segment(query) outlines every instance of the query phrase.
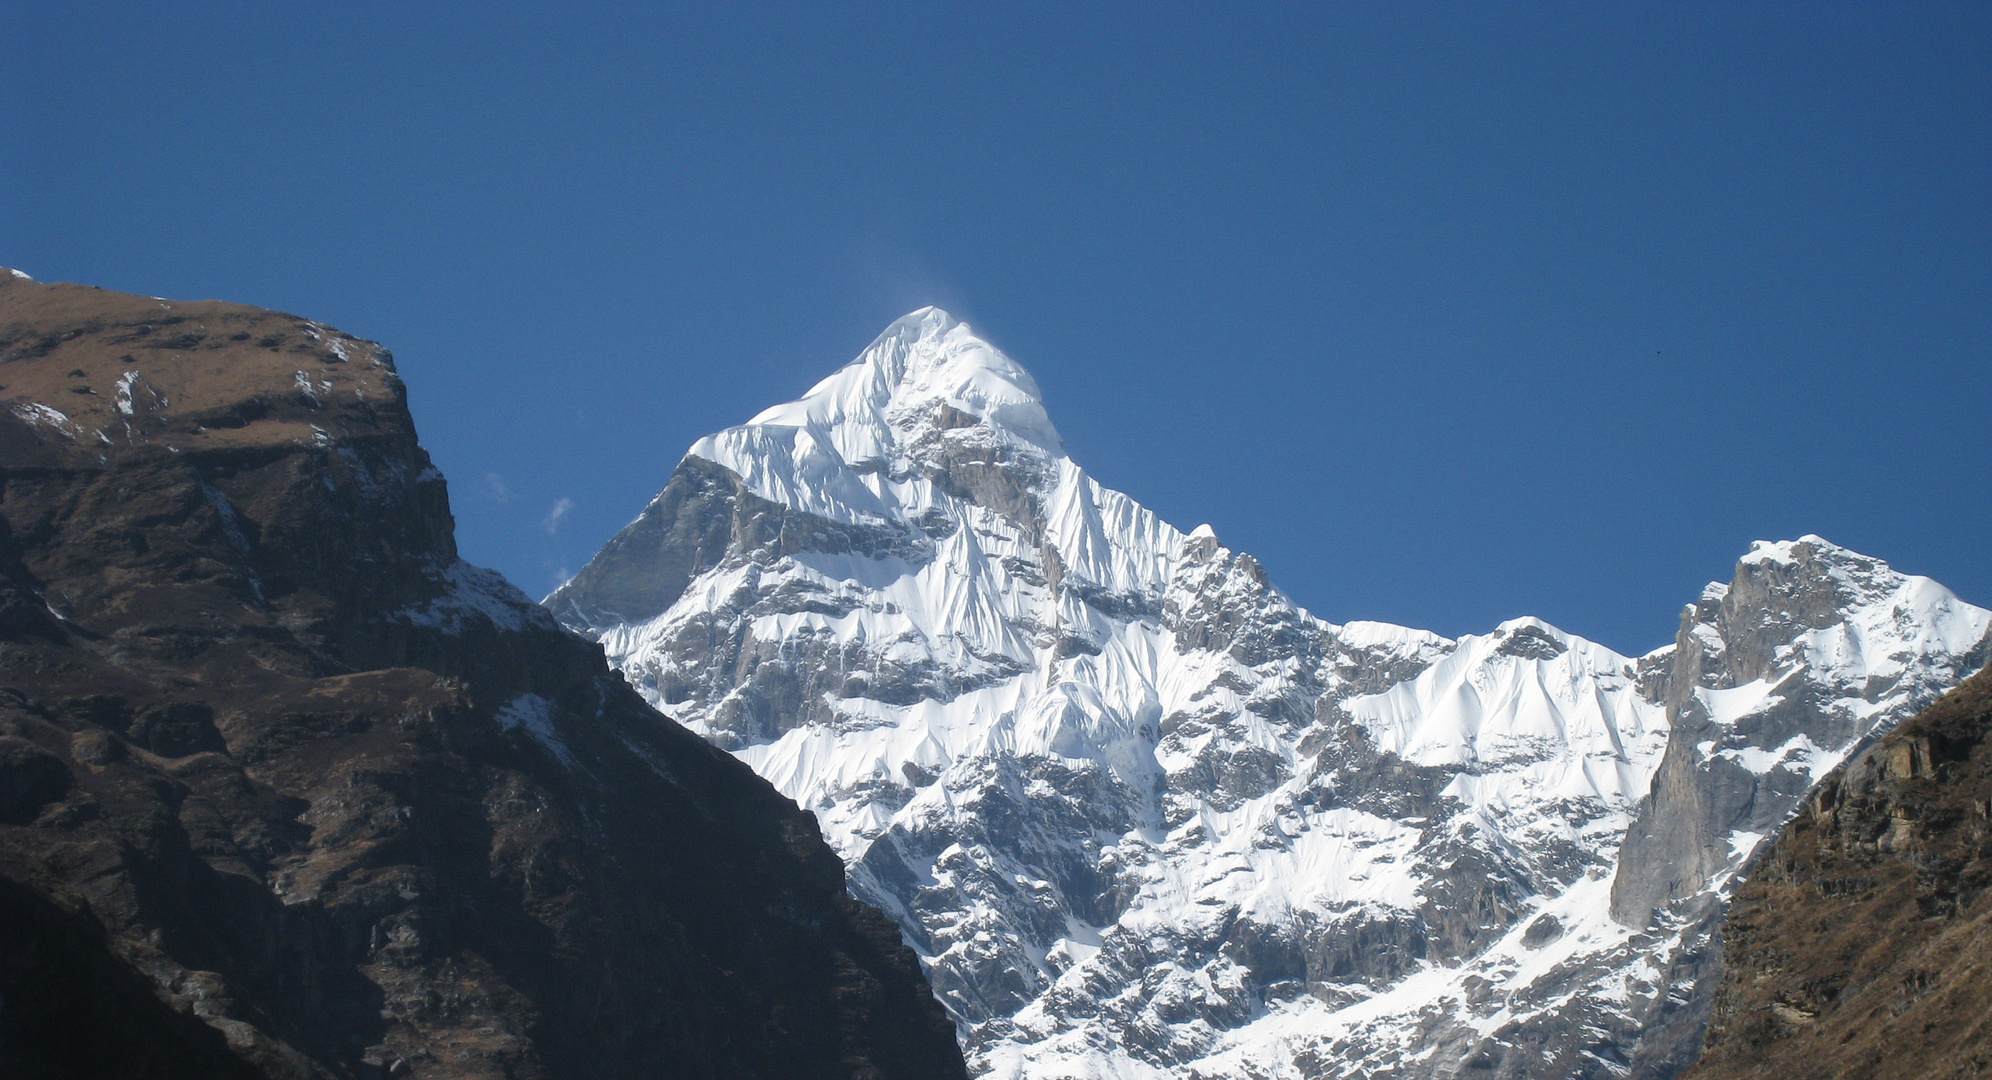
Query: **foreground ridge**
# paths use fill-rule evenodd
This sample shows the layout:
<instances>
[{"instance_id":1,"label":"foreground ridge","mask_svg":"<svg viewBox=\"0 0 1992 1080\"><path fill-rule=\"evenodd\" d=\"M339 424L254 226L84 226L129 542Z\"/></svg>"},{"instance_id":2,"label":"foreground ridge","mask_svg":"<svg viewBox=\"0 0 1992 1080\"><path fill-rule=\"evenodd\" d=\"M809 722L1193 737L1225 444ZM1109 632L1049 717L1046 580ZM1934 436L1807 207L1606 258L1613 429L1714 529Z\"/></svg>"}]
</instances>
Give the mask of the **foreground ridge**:
<instances>
[{"instance_id":1,"label":"foreground ridge","mask_svg":"<svg viewBox=\"0 0 1992 1080\"><path fill-rule=\"evenodd\" d=\"M1992 672L1981 672L1893 733L1857 754L1822 782L1738 889L1725 928L1725 966L1704 1057L1690 1075L1695 1080L1771 1075L1798 1080L1968 1077L1992 1069L1992 1014L1985 1001L1992 988L1992 864L1988 864L1988 799L1992 799Z\"/></svg>"},{"instance_id":2,"label":"foreground ridge","mask_svg":"<svg viewBox=\"0 0 1992 1080\"><path fill-rule=\"evenodd\" d=\"M1814 782L1861 740L1909 715L1986 661L1992 614L1818 537L1761 545L1684 612L1675 645L1633 658L1527 618L1457 640L1381 623L1326 624L1295 605L1206 525L1186 534L1086 474L1064 451L1028 372L945 313L926 308L897 321L857 359L802 397L694 444L658 497L545 605L568 626L597 639L637 690L814 811L849 868L852 891L894 917L963 1034L973 1072L995 1077L1372 1077L1673 1075L1698 1049L1719 950L1713 931L1736 871Z\"/></svg>"},{"instance_id":3,"label":"foreground ridge","mask_svg":"<svg viewBox=\"0 0 1992 1080\"><path fill-rule=\"evenodd\" d=\"M458 560L444 479L417 443L402 384L385 349L310 320L235 304L172 302L0 274L0 1069L0 1076L499 1077L932 1078L964 1075L952 1030L890 922L846 896L842 868L810 818L740 764L653 712L600 658L497 575Z\"/></svg>"}]
</instances>

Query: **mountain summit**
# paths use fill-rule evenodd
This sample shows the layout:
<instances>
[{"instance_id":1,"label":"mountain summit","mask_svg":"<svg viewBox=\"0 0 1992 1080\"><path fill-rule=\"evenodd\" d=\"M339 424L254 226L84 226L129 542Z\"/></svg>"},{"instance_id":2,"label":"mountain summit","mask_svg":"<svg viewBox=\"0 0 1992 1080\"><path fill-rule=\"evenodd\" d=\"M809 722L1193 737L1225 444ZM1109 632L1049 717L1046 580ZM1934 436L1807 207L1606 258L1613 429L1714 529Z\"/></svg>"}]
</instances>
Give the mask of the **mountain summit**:
<instances>
[{"instance_id":1,"label":"mountain summit","mask_svg":"<svg viewBox=\"0 0 1992 1080\"><path fill-rule=\"evenodd\" d=\"M1455 640L1389 624L1320 621L1277 591L1253 557L1227 549L1208 525L1186 535L1067 458L1029 373L942 312L927 308L897 321L856 360L804 396L695 444L652 503L546 604L566 626L597 639L638 692L811 809L848 867L851 891L894 917L963 1035L972 1071L996 1077L1449 1076L1467 1063L1491 1077L1669 1076L1698 1045L1712 983L1712 920L1753 848L1858 741L1898 723L1986 660L1992 613L1816 537L1760 547L1686 609L1674 646L1634 658L1528 618Z\"/></svg>"},{"instance_id":2,"label":"mountain summit","mask_svg":"<svg viewBox=\"0 0 1992 1080\"><path fill-rule=\"evenodd\" d=\"M940 308L925 307L898 319L852 363L815 386L798 401L774 407L752 418L745 427L814 427L836 432L846 438L864 433L883 440L874 445L838 440L837 449L852 464L885 458L895 430L911 432L938 419L933 407L942 406L1003 432L1054 450L1060 443L1045 413L1037 383L1027 371Z\"/></svg>"},{"instance_id":3,"label":"mountain summit","mask_svg":"<svg viewBox=\"0 0 1992 1080\"><path fill-rule=\"evenodd\" d=\"M756 495L832 521L852 524L899 520L907 510L932 503L920 487L891 481L907 477L907 466L944 431L973 429L990 452L1002 449L1062 458L1061 443L1044 410L1038 389L1030 374L939 308L927 307L897 320L854 362L814 387L802 399L765 410L743 425L700 440L689 454L733 470Z\"/></svg>"}]
</instances>

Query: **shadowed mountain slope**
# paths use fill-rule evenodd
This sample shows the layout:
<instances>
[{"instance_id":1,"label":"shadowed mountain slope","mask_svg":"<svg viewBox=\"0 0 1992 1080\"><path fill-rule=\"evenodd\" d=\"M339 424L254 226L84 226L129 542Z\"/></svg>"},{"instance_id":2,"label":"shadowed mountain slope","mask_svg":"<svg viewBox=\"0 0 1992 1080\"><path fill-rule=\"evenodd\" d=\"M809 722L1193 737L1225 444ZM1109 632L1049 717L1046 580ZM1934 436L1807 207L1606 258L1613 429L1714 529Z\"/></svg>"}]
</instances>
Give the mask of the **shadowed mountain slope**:
<instances>
[{"instance_id":1,"label":"shadowed mountain slope","mask_svg":"<svg viewBox=\"0 0 1992 1080\"><path fill-rule=\"evenodd\" d=\"M390 356L378 346L294 316L217 302L176 303L0 274L0 1076L959 1078L964 1068L949 1025L892 922L846 896L842 867L808 815L733 759L655 713L604 661L600 648L568 634L499 577L458 560L444 481L419 445Z\"/></svg>"}]
</instances>

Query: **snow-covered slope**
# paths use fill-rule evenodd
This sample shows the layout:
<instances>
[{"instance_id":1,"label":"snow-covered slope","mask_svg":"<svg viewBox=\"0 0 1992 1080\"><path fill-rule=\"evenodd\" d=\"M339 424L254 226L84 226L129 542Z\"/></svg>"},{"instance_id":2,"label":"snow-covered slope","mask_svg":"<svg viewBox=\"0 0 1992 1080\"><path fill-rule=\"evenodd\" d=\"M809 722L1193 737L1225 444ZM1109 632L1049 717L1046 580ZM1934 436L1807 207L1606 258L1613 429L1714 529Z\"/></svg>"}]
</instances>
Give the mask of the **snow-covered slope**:
<instances>
[{"instance_id":1,"label":"snow-covered slope","mask_svg":"<svg viewBox=\"0 0 1992 1080\"><path fill-rule=\"evenodd\" d=\"M1634 659L1527 618L1458 640L1376 623L1327 624L1295 606L1206 526L1185 535L1068 459L1030 374L941 311L927 308L898 321L856 360L801 398L696 443L653 504L547 603L564 623L601 640L615 665L655 704L740 757L817 815L849 866L852 891L897 918L963 1032L974 1069L994 1076L1451 1076L1471 1061L1476 1075L1581 1076L1668 1069L1674 1042L1642 1036L1693 1025L1694 1000L1669 998L1668 979L1706 958L1707 913L1752 847L1816 774L1872 729L1898 721L1984 660L1992 618L1939 588L1813 538L1760 548L1687 613L1677 645ZM1630 830L1642 854L1630 870L1620 852ZM1685 751L1670 727L1699 733Z\"/></svg>"}]
</instances>

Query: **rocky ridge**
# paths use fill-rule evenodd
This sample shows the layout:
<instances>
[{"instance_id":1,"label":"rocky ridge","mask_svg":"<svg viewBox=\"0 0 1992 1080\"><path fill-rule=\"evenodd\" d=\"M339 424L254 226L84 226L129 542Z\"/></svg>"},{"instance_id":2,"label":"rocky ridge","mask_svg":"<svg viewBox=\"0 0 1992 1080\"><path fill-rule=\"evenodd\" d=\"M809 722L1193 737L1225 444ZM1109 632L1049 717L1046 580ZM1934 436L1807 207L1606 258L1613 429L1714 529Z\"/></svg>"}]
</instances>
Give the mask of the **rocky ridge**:
<instances>
[{"instance_id":1,"label":"rocky ridge","mask_svg":"<svg viewBox=\"0 0 1992 1080\"><path fill-rule=\"evenodd\" d=\"M1992 870L1992 671L1973 677L1913 720L1857 754L1822 782L1737 889L1725 927L1725 963L1704 1054L1690 1080L1762 1077L1796 1080L1972 1077L1992 1074Z\"/></svg>"},{"instance_id":2,"label":"rocky ridge","mask_svg":"<svg viewBox=\"0 0 1992 1080\"><path fill-rule=\"evenodd\" d=\"M1713 927L1737 868L1825 770L1986 662L1992 614L1818 537L1759 546L1684 612L1675 645L1630 658L1528 618L1458 640L1376 623L1327 624L1294 605L1207 527L1183 534L1067 458L1030 374L945 313L927 308L895 323L854 362L804 395L695 444L651 505L545 605L568 626L597 639L636 688L815 812L849 868L852 891L894 917L962 1032L974 1072L1000 1077L1575 1076L1673 1075L1698 1046L1719 945Z\"/></svg>"},{"instance_id":3,"label":"rocky ridge","mask_svg":"<svg viewBox=\"0 0 1992 1080\"><path fill-rule=\"evenodd\" d=\"M306 319L238 305L151 299L0 274L0 1074L318 1078L651 1076L880 1078L962 1076L954 1034L891 923L846 895L843 868L812 819L737 762L654 712L601 658L500 578L457 558L445 482L418 444L392 358L380 347Z\"/></svg>"}]
</instances>

